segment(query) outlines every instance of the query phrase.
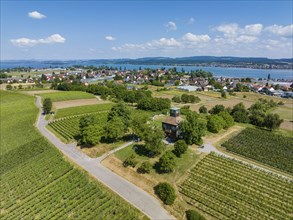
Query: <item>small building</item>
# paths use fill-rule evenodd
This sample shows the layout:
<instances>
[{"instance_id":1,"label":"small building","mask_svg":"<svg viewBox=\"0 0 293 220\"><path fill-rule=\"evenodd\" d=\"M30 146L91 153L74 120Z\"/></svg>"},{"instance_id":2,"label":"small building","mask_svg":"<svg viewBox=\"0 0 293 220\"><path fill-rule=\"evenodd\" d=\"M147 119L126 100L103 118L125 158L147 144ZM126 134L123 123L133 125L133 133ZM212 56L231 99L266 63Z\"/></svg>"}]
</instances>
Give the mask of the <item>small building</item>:
<instances>
[{"instance_id":1,"label":"small building","mask_svg":"<svg viewBox=\"0 0 293 220\"><path fill-rule=\"evenodd\" d=\"M180 133L179 126L180 122L183 120L180 116L180 109L175 107L172 107L170 110L170 116L167 117L163 123L162 121L162 126L163 130L169 138L174 139L176 139L180 137Z\"/></svg>"}]
</instances>

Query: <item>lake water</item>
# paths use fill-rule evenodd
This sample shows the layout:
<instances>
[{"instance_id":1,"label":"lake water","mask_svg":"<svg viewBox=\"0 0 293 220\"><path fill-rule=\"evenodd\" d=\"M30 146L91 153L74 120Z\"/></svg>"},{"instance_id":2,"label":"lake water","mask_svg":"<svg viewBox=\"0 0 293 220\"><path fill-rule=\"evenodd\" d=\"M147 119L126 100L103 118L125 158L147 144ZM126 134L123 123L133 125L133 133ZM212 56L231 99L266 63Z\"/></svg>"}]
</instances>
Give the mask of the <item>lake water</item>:
<instances>
[{"instance_id":1,"label":"lake water","mask_svg":"<svg viewBox=\"0 0 293 220\"><path fill-rule=\"evenodd\" d=\"M246 77L255 78L267 78L269 73L272 79L278 79L293 80L293 70L265 69L259 69L237 68L210 67L190 66L173 66L151 65L142 65L120 64L110 64L100 63L96 61L92 60L76 60L72 61L0 61L1 66L0 67L1 69L19 67L47 68L60 67L67 67L75 65L88 65L99 66L103 65L111 67L115 67L124 69L125 68L129 70L143 68L141 69L150 68L155 69L164 67L167 69L171 68L176 67L179 72L182 68L188 72L192 70L202 69L206 71L212 72L215 76L230 77L237 77L242 78Z\"/></svg>"}]
</instances>

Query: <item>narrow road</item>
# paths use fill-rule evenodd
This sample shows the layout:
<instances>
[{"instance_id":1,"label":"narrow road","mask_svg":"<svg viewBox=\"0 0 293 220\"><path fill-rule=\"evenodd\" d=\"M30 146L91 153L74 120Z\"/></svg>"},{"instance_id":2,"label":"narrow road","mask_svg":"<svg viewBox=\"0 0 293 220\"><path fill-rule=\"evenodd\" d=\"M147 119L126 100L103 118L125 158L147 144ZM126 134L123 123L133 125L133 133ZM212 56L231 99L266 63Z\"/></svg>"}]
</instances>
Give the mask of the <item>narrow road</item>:
<instances>
[{"instance_id":1,"label":"narrow road","mask_svg":"<svg viewBox=\"0 0 293 220\"><path fill-rule=\"evenodd\" d=\"M81 167L87 171L98 180L115 192L131 204L137 208L151 219L161 219L163 220L176 219L166 211L157 200L146 192L126 180L118 175L114 173L105 167L100 163L104 158L108 156L107 154L95 159L91 158L77 150L75 144L65 144L61 142L58 138L46 129L47 122L45 119L45 115L41 114L42 110L41 98L37 96L36 104L40 111L37 122L37 127L43 136L44 136L64 154L72 160ZM125 145L121 146L119 149L127 146L133 142L130 142Z\"/></svg>"}]
</instances>

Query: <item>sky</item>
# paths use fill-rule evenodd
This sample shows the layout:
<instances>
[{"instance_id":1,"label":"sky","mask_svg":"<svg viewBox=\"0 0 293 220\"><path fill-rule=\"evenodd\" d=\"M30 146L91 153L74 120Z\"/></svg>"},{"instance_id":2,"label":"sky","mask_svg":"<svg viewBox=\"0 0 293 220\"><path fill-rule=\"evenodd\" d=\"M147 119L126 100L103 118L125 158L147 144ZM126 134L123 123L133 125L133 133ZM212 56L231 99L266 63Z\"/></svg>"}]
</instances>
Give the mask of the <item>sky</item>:
<instances>
[{"instance_id":1,"label":"sky","mask_svg":"<svg viewBox=\"0 0 293 220\"><path fill-rule=\"evenodd\" d=\"M257 57L280 58L293 58L293 46L293 5L292 1L274 0L223 1L219 0L209 1L102 1L66 1L46 0L22 1L1 0L1 60L38 59L44 60L53 59L59 60L80 59L105 59L151 57L223 56Z\"/></svg>"}]
</instances>

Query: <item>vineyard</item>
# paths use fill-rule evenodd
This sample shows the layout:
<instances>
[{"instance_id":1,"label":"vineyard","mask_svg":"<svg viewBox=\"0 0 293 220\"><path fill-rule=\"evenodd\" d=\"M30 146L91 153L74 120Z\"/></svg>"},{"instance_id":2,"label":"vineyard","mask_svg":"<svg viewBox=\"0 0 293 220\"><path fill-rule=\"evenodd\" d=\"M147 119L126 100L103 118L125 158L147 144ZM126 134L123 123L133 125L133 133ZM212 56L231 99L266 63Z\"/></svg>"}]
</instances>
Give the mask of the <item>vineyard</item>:
<instances>
[{"instance_id":1,"label":"vineyard","mask_svg":"<svg viewBox=\"0 0 293 220\"><path fill-rule=\"evenodd\" d=\"M212 153L207 156L198 163L190 172L189 176L180 187L180 191L188 203L218 219L291 219L293 207L293 182L273 175L240 163L234 160L218 156Z\"/></svg>"},{"instance_id":2,"label":"vineyard","mask_svg":"<svg viewBox=\"0 0 293 220\"><path fill-rule=\"evenodd\" d=\"M92 179L78 169L74 168L70 163L66 162L60 152L49 144L45 138L41 137L33 126L37 112L33 97L14 93L1 92L1 123L1 134L7 135L3 140L1 136L0 176L0 196L1 200L0 207L0 219L110 219L140 219L144 216L137 210L118 196L96 181ZM17 130L15 134L10 128L9 121L13 130L18 121L22 133ZM18 114L13 114L16 110Z\"/></svg>"},{"instance_id":3,"label":"vineyard","mask_svg":"<svg viewBox=\"0 0 293 220\"><path fill-rule=\"evenodd\" d=\"M84 116L85 114L81 115L79 115L62 118L55 120L52 122L50 122L48 126L54 130L57 134L61 136L67 141L69 141L75 139L79 134L79 122L80 118ZM107 114L109 113L105 112L101 111L101 112L94 113L99 120L99 122L103 125L104 125L107 119Z\"/></svg>"},{"instance_id":4,"label":"vineyard","mask_svg":"<svg viewBox=\"0 0 293 220\"><path fill-rule=\"evenodd\" d=\"M114 103L106 103L104 104L88 105L72 107L60 109L59 108L54 118L56 119L65 117L78 115L82 114L93 113L101 111L108 111L113 107Z\"/></svg>"},{"instance_id":5,"label":"vineyard","mask_svg":"<svg viewBox=\"0 0 293 220\"><path fill-rule=\"evenodd\" d=\"M248 158L250 158L292 174L293 174L293 137L288 137L263 130L250 128L246 128L245 130L230 139L221 146L225 147L229 151L239 154Z\"/></svg>"}]
</instances>

